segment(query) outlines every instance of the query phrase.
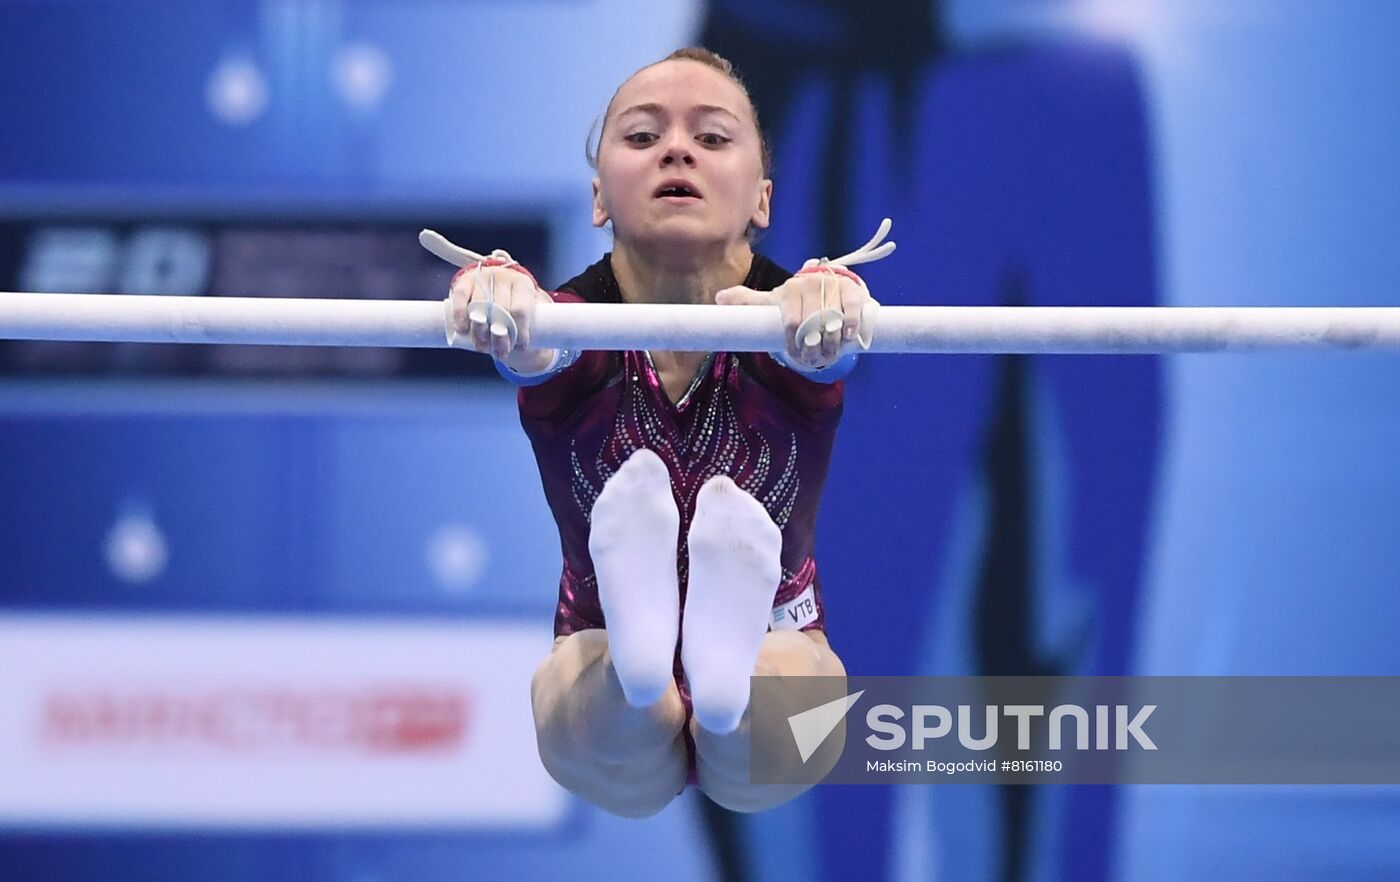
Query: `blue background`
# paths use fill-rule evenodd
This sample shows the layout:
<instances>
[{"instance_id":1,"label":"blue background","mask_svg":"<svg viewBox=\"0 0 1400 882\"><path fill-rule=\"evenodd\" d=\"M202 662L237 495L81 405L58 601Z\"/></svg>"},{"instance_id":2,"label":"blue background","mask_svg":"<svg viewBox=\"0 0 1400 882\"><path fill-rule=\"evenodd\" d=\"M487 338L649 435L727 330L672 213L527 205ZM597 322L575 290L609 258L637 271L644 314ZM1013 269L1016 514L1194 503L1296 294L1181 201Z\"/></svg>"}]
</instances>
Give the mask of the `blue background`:
<instances>
[{"instance_id":1,"label":"blue background","mask_svg":"<svg viewBox=\"0 0 1400 882\"><path fill-rule=\"evenodd\" d=\"M1400 102L1400 7L1380 2L1214 4L1200 0L678 3L596 2L10 2L0 6L0 210L7 220L134 221L153 216L391 219L460 216L462 223L527 222L550 232L539 274L555 284L599 256L608 240L588 227L584 135L618 83L637 67L702 38L744 69L775 146L775 225L759 246L783 263L849 250L890 214L901 250L866 274L883 303L1255 305L1393 305L1400 276ZM1392 354L1294 354L1111 358L867 357L852 378L818 537L833 643L853 673L1398 674L1400 363ZM507 387L494 380L53 379L17 375L0 380L0 604L16 609L356 612L548 619L557 580L556 539ZM311 835L23 832L0 836L0 878L448 879L466 876L901 879L1389 879L1400 873L1400 796L1391 788L823 788L762 817L714 812L692 793L647 822L620 821L582 806L558 834ZM103 537L123 516L157 522L172 553L154 580L125 584L102 562ZM480 580L464 590L435 579L422 548L442 525L468 525L489 550ZM345 91L333 74L346 46L370 47L389 71L376 88ZM234 123L212 111L209 95L231 68L264 93Z\"/></svg>"}]
</instances>

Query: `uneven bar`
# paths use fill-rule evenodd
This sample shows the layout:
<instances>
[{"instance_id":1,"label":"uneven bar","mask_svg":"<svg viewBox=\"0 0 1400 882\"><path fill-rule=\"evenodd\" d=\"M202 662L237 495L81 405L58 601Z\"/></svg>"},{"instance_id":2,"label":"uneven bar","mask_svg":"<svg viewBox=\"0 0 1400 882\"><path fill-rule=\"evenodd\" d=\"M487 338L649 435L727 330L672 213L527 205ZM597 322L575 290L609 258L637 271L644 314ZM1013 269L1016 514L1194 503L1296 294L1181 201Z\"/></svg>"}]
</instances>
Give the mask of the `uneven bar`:
<instances>
[{"instance_id":1,"label":"uneven bar","mask_svg":"<svg viewBox=\"0 0 1400 882\"><path fill-rule=\"evenodd\" d=\"M1059 353L1106 354L1338 349L1400 350L1400 307L1054 307L884 306L875 311L872 353ZM0 292L0 339L69 341L446 348L447 315L443 301L398 301L18 293ZM542 348L715 351L771 351L785 348L777 307L645 304L543 304L538 309L532 342Z\"/></svg>"}]
</instances>

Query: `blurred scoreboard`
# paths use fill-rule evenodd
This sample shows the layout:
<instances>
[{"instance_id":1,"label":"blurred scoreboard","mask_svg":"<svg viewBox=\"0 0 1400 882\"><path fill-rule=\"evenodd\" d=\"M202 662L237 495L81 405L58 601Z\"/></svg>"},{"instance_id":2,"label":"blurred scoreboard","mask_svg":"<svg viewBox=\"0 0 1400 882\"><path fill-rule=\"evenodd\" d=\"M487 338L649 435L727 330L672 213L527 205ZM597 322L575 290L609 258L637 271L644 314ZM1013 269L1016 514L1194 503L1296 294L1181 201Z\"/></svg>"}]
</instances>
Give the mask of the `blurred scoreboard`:
<instances>
[{"instance_id":1,"label":"blurred scoreboard","mask_svg":"<svg viewBox=\"0 0 1400 882\"><path fill-rule=\"evenodd\" d=\"M549 247L547 226L542 223L463 223L428 214L410 217L368 220L347 215L296 219L263 217L95 218L50 218L0 221L0 291L260 297L408 300L443 299L455 269L422 249L417 242L418 230L430 226L457 243L477 250L503 248L528 266L544 266ZM464 357L459 351L362 348L68 343L0 340L0 372L9 375L178 375L391 377L493 374L486 359Z\"/></svg>"}]
</instances>

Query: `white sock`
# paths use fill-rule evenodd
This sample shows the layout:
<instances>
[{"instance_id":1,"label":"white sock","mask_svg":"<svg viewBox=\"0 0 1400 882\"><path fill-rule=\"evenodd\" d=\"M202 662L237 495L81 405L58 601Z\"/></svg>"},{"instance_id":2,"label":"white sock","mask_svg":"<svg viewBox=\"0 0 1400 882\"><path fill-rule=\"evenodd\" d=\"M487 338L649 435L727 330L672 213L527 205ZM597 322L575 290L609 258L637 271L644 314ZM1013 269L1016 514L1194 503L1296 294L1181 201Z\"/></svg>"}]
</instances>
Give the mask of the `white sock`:
<instances>
[{"instance_id":1,"label":"white sock","mask_svg":"<svg viewBox=\"0 0 1400 882\"><path fill-rule=\"evenodd\" d=\"M677 548L680 521L666 465L653 451L642 449L633 454L605 484L592 509L589 548L598 583L598 593L605 620L611 658L628 704L642 709L656 703L672 681L679 615Z\"/></svg>"},{"instance_id":2,"label":"white sock","mask_svg":"<svg viewBox=\"0 0 1400 882\"><path fill-rule=\"evenodd\" d=\"M706 482L699 492L689 536L689 571L681 653L697 720L706 730L723 735L736 729L749 702L750 684L760 646L771 620L773 602L781 579L782 534L761 503L725 476L717 476Z\"/></svg>"}]
</instances>

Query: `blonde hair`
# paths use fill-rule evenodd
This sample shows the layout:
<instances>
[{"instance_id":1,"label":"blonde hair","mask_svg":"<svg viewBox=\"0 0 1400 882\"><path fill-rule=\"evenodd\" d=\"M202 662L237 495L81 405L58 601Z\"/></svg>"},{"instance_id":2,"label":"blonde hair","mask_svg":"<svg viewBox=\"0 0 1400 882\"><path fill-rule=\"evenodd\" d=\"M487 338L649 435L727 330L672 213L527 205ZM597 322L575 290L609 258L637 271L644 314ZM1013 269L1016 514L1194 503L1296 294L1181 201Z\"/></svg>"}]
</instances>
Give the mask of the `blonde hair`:
<instances>
[{"instance_id":1,"label":"blonde hair","mask_svg":"<svg viewBox=\"0 0 1400 882\"><path fill-rule=\"evenodd\" d=\"M748 102L758 136L763 178L771 178L772 162L771 153L759 119L757 110L747 88L732 62L709 49L701 47L686 47L674 51L664 58L642 68L637 72L667 61L682 60L697 62L720 72L738 87ZM596 119L585 141L585 156L589 166L596 171L598 167L598 155L607 119L607 115L617 94L616 89L601 119Z\"/></svg>"}]
</instances>

